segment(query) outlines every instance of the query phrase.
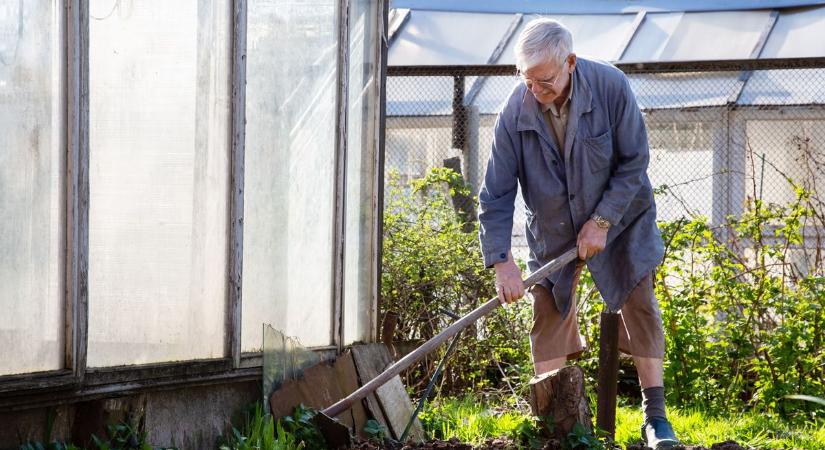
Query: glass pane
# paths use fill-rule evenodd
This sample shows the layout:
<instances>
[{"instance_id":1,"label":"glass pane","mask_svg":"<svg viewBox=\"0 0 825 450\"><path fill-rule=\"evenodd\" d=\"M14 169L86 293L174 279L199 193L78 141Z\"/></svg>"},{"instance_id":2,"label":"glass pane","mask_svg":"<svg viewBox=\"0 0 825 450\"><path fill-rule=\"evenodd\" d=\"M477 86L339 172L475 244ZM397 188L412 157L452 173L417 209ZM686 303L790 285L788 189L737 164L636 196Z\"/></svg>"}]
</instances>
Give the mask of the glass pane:
<instances>
[{"instance_id":1,"label":"glass pane","mask_svg":"<svg viewBox=\"0 0 825 450\"><path fill-rule=\"evenodd\" d=\"M123 2L116 0L94 0L90 2L90 188L89 335L88 364L95 367L223 356L227 268L228 187L231 1L227 0L195 0Z\"/></svg>"},{"instance_id":2,"label":"glass pane","mask_svg":"<svg viewBox=\"0 0 825 450\"><path fill-rule=\"evenodd\" d=\"M760 54L760 58L780 58L813 57L820 56L825 53L825 40L821 39L821 34L825 21L825 8L819 6L818 8L790 9L782 10L765 44L764 48Z\"/></svg>"},{"instance_id":3,"label":"glass pane","mask_svg":"<svg viewBox=\"0 0 825 450\"><path fill-rule=\"evenodd\" d=\"M376 70L377 32L377 2L366 0L356 0L350 4L349 101L346 190L346 210L344 294L344 342L367 341L371 336L372 295L373 285L372 256L376 251L373 240L373 225L375 217L375 161L377 84L374 75Z\"/></svg>"},{"instance_id":4,"label":"glass pane","mask_svg":"<svg viewBox=\"0 0 825 450\"><path fill-rule=\"evenodd\" d=\"M745 59L750 56L770 18L770 11L766 10L756 11L711 11L703 12L648 14L635 34L622 59L626 61L671 61Z\"/></svg>"},{"instance_id":5,"label":"glass pane","mask_svg":"<svg viewBox=\"0 0 825 450\"><path fill-rule=\"evenodd\" d=\"M789 180L816 195L825 182L825 173L821 161L822 150L825 146L825 120L804 120L800 117L792 117L788 120L747 120L746 125L747 150L746 161L746 195L751 198L758 198L768 203L787 205L796 199L795 189ZM791 117L794 112L790 111Z\"/></svg>"},{"instance_id":6,"label":"glass pane","mask_svg":"<svg viewBox=\"0 0 825 450\"><path fill-rule=\"evenodd\" d=\"M262 343L262 323L268 323L287 336L296 336L304 347L332 344L332 276L335 163L337 21L335 0L277 2L266 0L250 0L248 4L247 108L245 168L244 256L242 347L244 351L260 351Z\"/></svg>"},{"instance_id":7,"label":"glass pane","mask_svg":"<svg viewBox=\"0 0 825 450\"><path fill-rule=\"evenodd\" d=\"M39 0L22 2L0 1L0 218L0 368L0 375L59 369L63 367L64 345L63 321L64 215L65 119L63 7L54 1Z\"/></svg>"},{"instance_id":8,"label":"glass pane","mask_svg":"<svg viewBox=\"0 0 825 450\"><path fill-rule=\"evenodd\" d=\"M515 18L512 14L498 14L411 10L409 19L400 29L388 53L388 65L486 64L496 47L504 36L505 32Z\"/></svg>"},{"instance_id":9,"label":"glass pane","mask_svg":"<svg viewBox=\"0 0 825 450\"><path fill-rule=\"evenodd\" d=\"M540 17L551 18L559 21L569 29L573 38L573 49L578 55L611 61L617 58L623 42L635 18L635 14L601 15L590 15L582 14L568 15L553 14L549 15L526 15L508 43L497 63L502 64L515 64L515 46L519 36L526 25L532 20Z\"/></svg>"},{"instance_id":10,"label":"glass pane","mask_svg":"<svg viewBox=\"0 0 825 450\"><path fill-rule=\"evenodd\" d=\"M647 126L650 155L648 174L653 187L661 192L656 196L657 220L670 221L693 215L701 215L710 219L713 212L713 158L714 146L721 144L714 139L713 124L702 122L648 122Z\"/></svg>"}]
</instances>

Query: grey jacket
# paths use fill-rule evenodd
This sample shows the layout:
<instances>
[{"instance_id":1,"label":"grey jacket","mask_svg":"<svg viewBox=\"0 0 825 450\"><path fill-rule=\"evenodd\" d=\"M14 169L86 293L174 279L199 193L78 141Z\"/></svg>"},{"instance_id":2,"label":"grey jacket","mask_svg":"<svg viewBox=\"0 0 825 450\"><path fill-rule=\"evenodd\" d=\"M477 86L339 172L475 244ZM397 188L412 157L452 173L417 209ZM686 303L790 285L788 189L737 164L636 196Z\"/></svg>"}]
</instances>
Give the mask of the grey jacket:
<instances>
[{"instance_id":1,"label":"grey jacket","mask_svg":"<svg viewBox=\"0 0 825 450\"><path fill-rule=\"evenodd\" d=\"M521 185L527 215L526 234L530 252L528 267L533 271L575 245L577 233L594 212L608 219L612 225L609 231L605 250L586 263L600 292L611 309L618 310L637 283L662 262L663 244L656 223L656 211L651 185L646 172L649 159L649 151L644 121L628 82L623 73L610 64L579 57L573 75L573 91L562 159L543 116L538 102L522 83L511 93L495 124L494 143L483 186L479 194L480 239L485 263L488 267L505 259L510 246L517 182ZM569 310L575 264L571 264L542 282L548 289L552 289L560 312L565 317Z\"/></svg>"}]
</instances>

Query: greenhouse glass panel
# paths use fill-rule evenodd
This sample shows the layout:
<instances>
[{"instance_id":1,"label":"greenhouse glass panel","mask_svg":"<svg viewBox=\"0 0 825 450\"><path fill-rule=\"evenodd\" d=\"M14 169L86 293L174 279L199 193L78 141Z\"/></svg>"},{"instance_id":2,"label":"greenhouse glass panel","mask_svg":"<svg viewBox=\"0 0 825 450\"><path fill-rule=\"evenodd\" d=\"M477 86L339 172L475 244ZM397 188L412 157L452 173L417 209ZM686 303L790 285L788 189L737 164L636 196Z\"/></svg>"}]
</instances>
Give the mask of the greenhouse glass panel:
<instances>
[{"instance_id":1,"label":"greenhouse glass panel","mask_svg":"<svg viewBox=\"0 0 825 450\"><path fill-rule=\"evenodd\" d=\"M754 71L746 84L737 103L743 105L782 105L786 106L795 105L825 104L825 69L817 68L811 69L770 70Z\"/></svg>"},{"instance_id":2,"label":"greenhouse glass panel","mask_svg":"<svg viewBox=\"0 0 825 450\"><path fill-rule=\"evenodd\" d=\"M810 192L817 193L825 183L825 170L821 161L825 145L825 120L803 120L799 118L788 120L747 120L746 125L747 150L746 159L746 195L751 198L759 198L768 203L787 205L795 200L796 193L791 181Z\"/></svg>"},{"instance_id":3,"label":"greenhouse glass panel","mask_svg":"<svg viewBox=\"0 0 825 450\"><path fill-rule=\"evenodd\" d=\"M632 40L622 59L626 61L675 61L698 60L745 59L750 57L770 18L770 11L727 11L715 12L651 14L647 16Z\"/></svg>"},{"instance_id":4,"label":"greenhouse glass panel","mask_svg":"<svg viewBox=\"0 0 825 450\"><path fill-rule=\"evenodd\" d=\"M386 86L387 96L386 103L387 115L391 117L398 116L421 116L440 115L444 116L452 114L452 107L454 84L453 77L441 76L392 76L386 78Z\"/></svg>"},{"instance_id":5,"label":"greenhouse glass panel","mask_svg":"<svg viewBox=\"0 0 825 450\"><path fill-rule=\"evenodd\" d=\"M656 198L658 220L670 221L699 214L711 220L713 211L713 154L715 142L711 123L699 122L687 122L655 123L648 122L647 126L650 155L648 174L653 188L659 191Z\"/></svg>"},{"instance_id":6,"label":"greenhouse glass panel","mask_svg":"<svg viewBox=\"0 0 825 450\"><path fill-rule=\"evenodd\" d=\"M334 208L337 63L337 2L332 0L314 1L275 2L271 0L249 0L248 5L248 31L245 177L243 269L242 351L260 351L262 347L262 323L268 323L287 336L296 337L306 348L332 344L332 306Z\"/></svg>"},{"instance_id":7,"label":"greenhouse glass panel","mask_svg":"<svg viewBox=\"0 0 825 450\"><path fill-rule=\"evenodd\" d=\"M822 39L822 31L825 27L825 6L816 8L781 12L769 36L759 58L778 58L815 57L825 55L825 39Z\"/></svg>"},{"instance_id":8,"label":"greenhouse glass panel","mask_svg":"<svg viewBox=\"0 0 825 450\"><path fill-rule=\"evenodd\" d=\"M372 297L375 280L372 266L373 256L377 251L373 237L373 225L375 220L376 168L377 109L376 52L378 47L377 3L369 0L356 0L350 3L349 23L349 81L348 108L345 228L344 297L344 342L367 341L371 338Z\"/></svg>"},{"instance_id":9,"label":"greenhouse glass panel","mask_svg":"<svg viewBox=\"0 0 825 450\"><path fill-rule=\"evenodd\" d=\"M718 72L690 73L683 73L631 74L627 76L639 106L643 110L670 109L679 109L693 107L721 106L726 104L738 90L738 72Z\"/></svg>"},{"instance_id":10,"label":"greenhouse glass panel","mask_svg":"<svg viewBox=\"0 0 825 450\"><path fill-rule=\"evenodd\" d=\"M90 161L88 365L93 367L136 364L223 356L227 286L230 97L231 25L231 2L227 0L197 0L123 2L115 0L93 0L90 4Z\"/></svg>"},{"instance_id":11,"label":"greenhouse glass panel","mask_svg":"<svg viewBox=\"0 0 825 450\"><path fill-rule=\"evenodd\" d=\"M684 13L680 12L672 13L647 13L626 49L622 57L622 61L651 61L659 59L668 43L671 36L680 22Z\"/></svg>"},{"instance_id":12,"label":"greenhouse glass panel","mask_svg":"<svg viewBox=\"0 0 825 450\"><path fill-rule=\"evenodd\" d=\"M543 17L556 19L569 29L573 38L573 49L578 55L610 61L617 59L619 53L634 20L636 14L618 14L610 15L525 15L520 25L509 42L497 63L502 64L515 64L514 48L518 37L528 22L536 18Z\"/></svg>"},{"instance_id":13,"label":"greenhouse glass panel","mask_svg":"<svg viewBox=\"0 0 825 450\"><path fill-rule=\"evenodd\" d=\"M426 11L410 11L410 16L393 41L388 56L389 65L441 65L486 64L515 16L510 14L462 13Z\"/></svg>"},{"instance_id":14,"label":"greenhouse glass panel","mask_svg":"<svg viewBox=\"0 0 825 450\"><path fill-rule=\"evenodd\" d=\"M0 218L0 368L0 375L63 369L64 349L64 230L65 112L65 71L64 8L56 2L38 0L22 2L0 2Z\"/></svg>"}]
</instances>

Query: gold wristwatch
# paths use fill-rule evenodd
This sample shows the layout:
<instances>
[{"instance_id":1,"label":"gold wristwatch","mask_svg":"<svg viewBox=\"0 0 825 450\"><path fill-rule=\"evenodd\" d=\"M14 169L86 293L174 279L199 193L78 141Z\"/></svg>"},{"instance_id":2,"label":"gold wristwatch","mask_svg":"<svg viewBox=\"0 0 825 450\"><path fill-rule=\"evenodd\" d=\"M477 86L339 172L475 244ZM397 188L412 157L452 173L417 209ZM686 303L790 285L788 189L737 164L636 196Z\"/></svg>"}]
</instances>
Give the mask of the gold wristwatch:
<instances>
[{"instance_id":1,"label":"gold wristwatch","mask_svg":"<svg viewBox=\"0 0 825 450\"><path fill-rule=\"evenodd\" d=\"M605 218L597 214L593 214L590 218L594 221L599 228L604 229L609 229L611 225L609 221Z\"/></svg>"}]
</instances>

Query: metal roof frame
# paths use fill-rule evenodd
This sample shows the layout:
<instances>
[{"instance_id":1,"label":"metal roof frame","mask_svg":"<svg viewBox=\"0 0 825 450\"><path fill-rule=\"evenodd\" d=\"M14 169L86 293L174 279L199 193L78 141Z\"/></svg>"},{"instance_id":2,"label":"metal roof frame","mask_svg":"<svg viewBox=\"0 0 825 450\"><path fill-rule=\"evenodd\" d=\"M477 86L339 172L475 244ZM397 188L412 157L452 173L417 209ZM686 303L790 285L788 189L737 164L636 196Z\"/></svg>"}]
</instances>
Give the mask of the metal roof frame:
<instances>
[{"instance_id":1,"label":"metal roof frame","mask_svg":"<svg viewBox=\"0 0 825 450\"><path fill-rule=\"evenodd\" d=\"M544 14L607 14L630 13L643 11L652 12L680 12L723 11L769 9L781 9L820 5L825 5L825 0L818 1L790 0L640 0L625 1L605 0L581 0L574 2L559 0L488 0L481 2L474 0L393 0L391 8L407 8L421 10L465 12Z\"/></svg>"},{"instance_id":2,"label":"metal roof frame","mask_svg":"<svg viewBox=\"0 0 825 450\"><path fill-rule=\"evenodd\" d=\"M759 59L682 61L630 62L621 62L613 64L627 74L637 73L700 72L788 69L817 68L825 68L825 57L806 57L804 58L781 58ZM516 69L514 65L432 65L428 66L387 66L387 76L478 76L515 75Z\"/></svg>"}]
</instances>

